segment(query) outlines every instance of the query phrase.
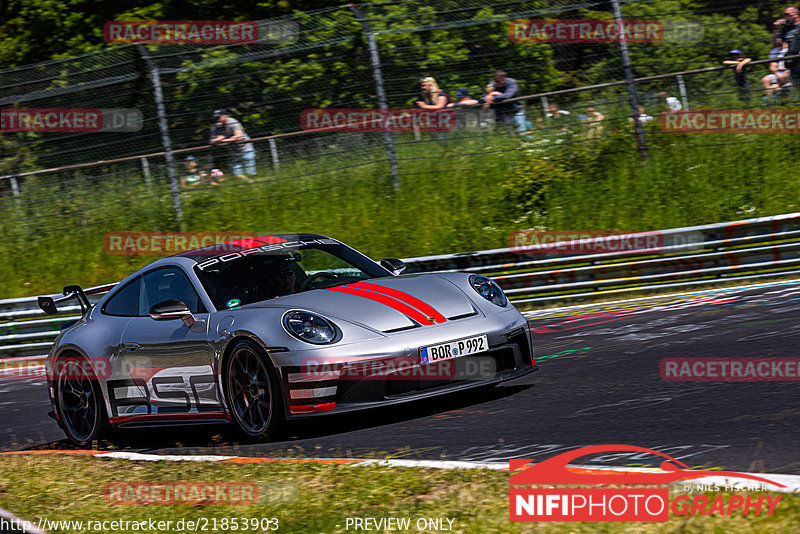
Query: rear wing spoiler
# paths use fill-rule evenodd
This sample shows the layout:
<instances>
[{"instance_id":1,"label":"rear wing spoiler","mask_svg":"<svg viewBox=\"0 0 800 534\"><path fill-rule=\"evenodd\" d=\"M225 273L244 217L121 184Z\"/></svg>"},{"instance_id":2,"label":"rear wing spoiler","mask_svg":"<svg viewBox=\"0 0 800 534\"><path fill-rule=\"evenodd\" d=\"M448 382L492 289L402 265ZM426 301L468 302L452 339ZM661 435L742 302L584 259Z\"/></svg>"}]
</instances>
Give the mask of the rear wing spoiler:
<instances>
[{"instance_id":1,"label":"rear wing spoiler","mask_svg":"<svg viewBox=\"0 0 800 534\"><path fill-rule=\"evenodd\" d=\"M56 305L76 299L80 305L82 314L85 314L92 306L88 299L87 295L107 292L117 284L108 284L106 285L93 287L85 290L77 285L70 285L63 288L62 295L48 296L39 296L37 300L40 308L48 315L54 315L58 313Z\"/></svg>"}]
</instances>

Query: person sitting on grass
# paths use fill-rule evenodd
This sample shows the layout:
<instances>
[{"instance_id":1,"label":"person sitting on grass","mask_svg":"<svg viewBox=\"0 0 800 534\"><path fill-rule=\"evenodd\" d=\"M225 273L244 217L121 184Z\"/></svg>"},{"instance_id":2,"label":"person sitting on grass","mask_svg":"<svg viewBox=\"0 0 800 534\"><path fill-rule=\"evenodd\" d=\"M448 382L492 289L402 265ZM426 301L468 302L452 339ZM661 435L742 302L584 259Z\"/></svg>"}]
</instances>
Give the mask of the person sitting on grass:
<instances>
[{"instance_id":1,"label":"person sitting on grass","mask_svg":"<svg viewBox=\"0 0 800 534\"><path fill-rule=\"evenodd\" d=\"M783 41L781 38L776 38L776 42L779 46L770 51L769 58L777 60L769 63L770 74L768 74L761 79L761 83L765 90L766 94L766 101L771 102L773 94L779 91L785 87L791 85L790 72L782 59L788 52L788 43Z\"/></svg>"},{"instance_id":2,"label":"person sitting on grass","mask_svg":"<svg viewBox=\"0 0 800 534\"><path fill-rule=\"evenodd\" d=\"M217 179L224 180L224 174L218 169L199 169L197 159L190 155L184 161L185 172L181 177L181 188L188 188L194 187L207 180L212 186L219 186Z\"/></svg>"}]
</instances>

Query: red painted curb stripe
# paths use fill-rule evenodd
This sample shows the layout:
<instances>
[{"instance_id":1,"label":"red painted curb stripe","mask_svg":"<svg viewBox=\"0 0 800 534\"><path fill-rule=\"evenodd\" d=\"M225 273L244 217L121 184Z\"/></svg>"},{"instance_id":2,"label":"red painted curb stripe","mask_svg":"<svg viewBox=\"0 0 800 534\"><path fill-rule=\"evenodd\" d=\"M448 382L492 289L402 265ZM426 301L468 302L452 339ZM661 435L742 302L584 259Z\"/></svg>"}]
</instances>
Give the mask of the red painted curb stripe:
<instances>
[{"instance_id":1,"label":"red painted curb stripe","mask_svg":"<svg viewBox=\"0 0 800 534\"><path fill-rule=\"evenodd\" d=\"M423 301L412 295L390 287L368 282L360 281L346 287L353 287L367 290L382 293L402 301L416 308L428 316L434 318L437 323L441 323L446 322L446 318L434 308Z\"/></svg>"},{"instance_id":2,"label":"red painted curb stripe","mask_svg":"<svg viewBox=\"0 0 800 534\"><path fill-rule=\"evenodd\" d=\"M388 306L423 325L430 325L431 323L425 315L418 310L408 305L403 302L382 294L346 286L334 287L326 289L329 291L335 291L365 298Z\"/></svg>"}]
</instances>

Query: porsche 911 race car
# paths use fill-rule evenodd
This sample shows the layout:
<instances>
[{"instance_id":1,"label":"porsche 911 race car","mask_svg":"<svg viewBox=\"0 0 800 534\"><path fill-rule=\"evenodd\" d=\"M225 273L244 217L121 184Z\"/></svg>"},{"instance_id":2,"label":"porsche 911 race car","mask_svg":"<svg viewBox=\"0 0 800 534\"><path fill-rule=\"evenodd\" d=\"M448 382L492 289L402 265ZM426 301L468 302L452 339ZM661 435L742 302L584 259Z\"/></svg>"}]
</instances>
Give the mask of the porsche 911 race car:
<instances>
[{"instance_id":1,"label":"porsche 911 race car","mask_svg":"<svg viewBox=\"0 0 800 534\"><path fill-rule=\"evenodd\" d=\"M84 446L107 431L123 427L231 422L249 439L278 436L286 421L407 402L515 379L535 370L530 332L522 315L509 302L498 285L487 277L465 273L406 274L401 260L387 259L377 263L339 241L319 235L298 234L257 237L189 251L157 261L125 278L92 306L80 286L67 286L63 296L39 297L40 307L48 314L56 313L56 304L75 298L85 312L79 320L63 329L53 345L45 365L54 416L71 441Z\"/></svg>"}]
</instances>

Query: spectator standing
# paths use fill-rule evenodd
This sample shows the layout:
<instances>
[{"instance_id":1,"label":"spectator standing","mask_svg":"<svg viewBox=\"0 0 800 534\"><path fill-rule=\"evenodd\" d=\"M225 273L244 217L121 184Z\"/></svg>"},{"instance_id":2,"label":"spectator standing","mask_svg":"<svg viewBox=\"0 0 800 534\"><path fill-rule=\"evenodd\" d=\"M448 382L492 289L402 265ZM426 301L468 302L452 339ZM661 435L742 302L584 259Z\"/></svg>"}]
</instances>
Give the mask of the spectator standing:
<instances>
[{"instance_id":1,"label":"spectator standing","mask_svg":"<svg viewBox=\"0 0 800 534\"><path fill-rule=\"evenodd\" d=\"M780 37L788 46L786 55L793 55L800 54L800 10L794 6L790 6L784 9L784 18L774 21L774 33L775 37ZM798 59L789 59L785 61L785 65L789 70L793 86L796 87L800 86L800 58Z\"/></svg>"},{"instance_id":2,"label":"spectator standing","mask_svg":"<svg viewBox=\"0 0 800 534\"><path fill-rule=\"evenodd\" d=\"M436 81L433 77L425 77L421 79L421 88L420 99L415 102L415 106L420 109L430 111L437 111L446 109L451 100L448 94L444 91L440 89ZM442 132L436 132L436 140L443 145L447 150L446 134Z\"/></svg>"},{"instance_id":3,"label":"spectator standing","mask_svg":"<svg viewBox=\"0 0 800 534\"><path fill-rule=\"evenodd\" d=\"M484 88L484 95L479 99L482 104L482 109L487 109L492 105L486 99L487 96L491 96L493 97L501 94L501 91L495 91L493 83L488 83Z\"/></svg>"},{"instance_id":4,"label":"spectator standing","mask_svg":"<svg viewBox=\"0 0 800 534\"><path fill-rule=\"evenodd\" d=\"M597 137L603 133L603 127L602 122L605 118L603 114L590 105L587 109L587 114L579 117L580 122L587 127L587 138L593 138Z\"/></svg>"},{"instance_id":5,"label":"spectator standing","mask_svg":"<svg viewBox=\"0 0 800 534\"><path fill-rule=\"evenodd\" d=\"M252 184L253 180L248 177L256 174L255 150L252 143L246 143L238 142L251 139L244 130L240 122L230 116L227 110L222 109L214 111L213 117L215 121L211 128L210 137L210 144L217 146L227 146L233 175Z\"/></svg>"},{"instance_id":6,"label":"spectator standing","mask_svg":"<svg viewBox=\"0 0 800 534\"><path fill-rule=\"evenodd\" d=\"M743 57L741 50L737 49L732 49L729 54L730 58L722 63L734 67L734 77L740 97L745 100L749 100L750 86L747 77L746 65L750 63L752 59Z\"/></svg>"},{"instance_id":7,"label":"spectator standing","mask_svg":"<svg viewBox=\"0 0 800 534\"><path fill-rule=\"evenodd\" d=\"M446 108L450 100L446 92L442 91L433 77L426 77L421 79L421 89L420 98L416 103L416 107L420 109L430 110L434 111Z\"/></svg>"},{"instance_id":8,"label":"spectator standing","mask_svg":"<svg viewBox=\"0 0 800 534\"><path fill-rule=\"evenodd\" d=\"M654 118L646 113L644 108L641 104L638 107L638 119L639 123L643 125L653 120ZM633 119L629 119L632 121L633 123Z\"/></svg>"},{"instance_id":9,"label":"spectator standing","mask_svg":"<svg viewBox=\"0 0 800 534\"><path fill-rule=\"evenodd\" d=\"M660 98L662 98L668 111L673 112L682 111L682 105L680 101L676 97L670 96L664 90L658 93Z\"/></svg>"},{"instance_id":10,"label":"spectator standing","mask_svg":"<svg viewBox=\"0 0 800 534\"><path fill-rule=\"evenodd\" d=\"M526 129L525 109L521 101L505 102L506 100L520 96L519 87L516 80L507 76L505 71L499 70L495 72L493 82L490 83L493 90L487 93L483 98L484 103L489 103L495 112L497 122L503 122L508 128L515 127L517 132L524 136Z\"/></svg>"}]
</instances>

